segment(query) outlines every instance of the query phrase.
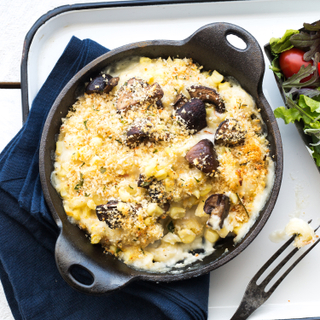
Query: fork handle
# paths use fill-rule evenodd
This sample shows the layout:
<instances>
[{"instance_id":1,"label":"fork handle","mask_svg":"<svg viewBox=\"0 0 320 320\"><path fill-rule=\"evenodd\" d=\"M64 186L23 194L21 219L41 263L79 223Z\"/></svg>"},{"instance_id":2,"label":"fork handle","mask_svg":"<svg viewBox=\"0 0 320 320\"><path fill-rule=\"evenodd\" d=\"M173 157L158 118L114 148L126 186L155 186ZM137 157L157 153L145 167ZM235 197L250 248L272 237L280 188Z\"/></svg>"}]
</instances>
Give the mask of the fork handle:
<instances>
[{"instance_id":1,"label":"fork handle","mask_svg":"<svg viewBox=\"0 0 320 320\"><path fill-rule=\"evenodd\" d=\"M260 305L257 304L256 306L248 303L247 301L242 301L238 308L230 320L244 320L248 318Z\"/></svg>"}]
</instances>

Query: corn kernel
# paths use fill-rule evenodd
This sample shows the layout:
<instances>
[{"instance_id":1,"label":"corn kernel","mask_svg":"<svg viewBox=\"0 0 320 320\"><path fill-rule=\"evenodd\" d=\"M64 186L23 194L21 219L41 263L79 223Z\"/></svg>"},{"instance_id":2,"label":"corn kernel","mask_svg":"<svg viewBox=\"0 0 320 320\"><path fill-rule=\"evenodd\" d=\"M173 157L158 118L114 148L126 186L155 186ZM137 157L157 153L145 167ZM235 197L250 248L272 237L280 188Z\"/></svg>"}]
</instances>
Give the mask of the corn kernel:
<instances>
[{"instance_id":1,"label":"corn kernel","mask_svg":"<svg viewBox=\"0 0 320 320\"><path fill-rule=\"evenodd\" d=\"M174 190L174 188L175 184L173 180L169 178L166 178L164 181L165 190L168 192L170 192Z\"/></svg>"},{"instance_id":2,"label":"corn kernel","mask_svg":"<svg viewBox=\"0 0 320 320\"><path fill-rule=\"evenodd\" d=\"M64 142L62 141L57 141L56 144L56 153L57 155L61 155L63 151L64 147Z\"/></svg>"},{"instance_id":3,"label":"corn kernel","mask_svg":"<svg viewBox=\"0 0 320 320\"><path fill-rule=\"evenodd\" d=\"M196 191L195 189L192 193L198 200L200 197L200 191L196 189Z\"/></svg>"},{"instance_id":4,"label":"corn kernel","mask_svg":"<svg viewBox=\"0 0 320 320\"><path fill-rule=\"evenodd\" d=\"M150 58L145 57L141 57L140 60L141 65L143 63L150 64L152 62Z\"/></svg>"},{"instance_id":5,"label":"corn kernel","mask_svg":"<svg viewBox=\"0 0 320 320\"><path fill-rule=\"evenodd\" d=\"M76 197L78 198L73 198L70 200L68 202L70 208L73 209L79 208L85 206L87 201L84 197Z\"/></svg>"},{"instance_id":6,"label":"corn kernel","mask_svg":"<svg viewBox=\"0 0 320 320\"><path fill-rule=\"evenodd\" d=\"M233 232L237 235L238 235L243 225L241 224L238 226L234 227Z\"/></svg>"},{"instance_id":7,"label":"corn kernel","mask_svg":"<svg viewBox=\"0 0 320 320\"><path fill-rule=\"evenodd\" d=\"M178 230L178 234L182 242L186 244L193 242L196 236L196 234L192 231L189 229L183 229L179 231Z\"/></svg>"},{"instance_id":8,"label":"corn kernel","mask_svg":"<svg viewBox=\"0 0 320 320\"><path fill-rule=\"evenodd\" d=\"M227 82L223 82L225 83L220 83L218 86L219 90L226 90L230 88L230 84Z\"/></svg>"},{"instance_id":9,"label":"corn kernel","mask_svg":"<svg viewBox=\"0 0 320 320\"><path fill-rule=\"evenodd\" d=\"M80 153L78 150L74 152L71 157L72 160L78 160L80 157Z\"/></svg>"},{"instance_id":10,"label":"corn kernel","mask_svg":"<svg viewBox=\"0 0 320 320\"><path fill-rule=\"evenodd\" d=\"M204 236L206 240L212 243L214 243L220 238L218 233L215 231L209 228L206 228L205 233L204 231Z\"/></svg>"},{"instance_id":11,"label":"corn kernel","mask_svg":"<svg viewBox=\"0 0 320 320\"><path fill-rule=\"evenodd\" d=\"M127 202L128 202L129 199L131 199L131 195L125 190L122 188L120 189L119 190L119 196L122 201Z\"/></svg>"},{"instance_id":12,"label":"corn kernel","mask_svg":"<svg viewBox=\"0 0 320 320\"><path fill-rule=\"evenodd\" d=\"M96 244L100 242L101 238L102 237L96 234L92 235L91 236L91 242L92 244Z\"/></svg>"},{"instance_id":13,"label":"corn kernel","mask_svg":"<svg viewBox=\"0 0 320 320\"><path fill-rule=\"evenodd\" d=\"M195 211L195 216L202 217L208 217L208 214L205 213L203 208L204 208L205 201L202 199L199 203Z\"/></svg>"},{"instance_id":14,"label":"corn kernel","mask_svg":"<svg viewBox=\"0 0 320 320\"><path fill-rule=\"evenodd\" d=\"M100 147L102 144L102 139L99 137L95 137L91 139L91 145L93 145L95 147Z\"/></svg>"},{"instance_id":15,"label":"corn kernel","mask_svg":"<svg viewBox=\"0 0 320 320\"><path fill-rule=\"evenodd\" d=\"M154 174L154 177L158 180L162 180L166 178L167 176L167 171L164 169L162 169L158 171Z\"/></svg>"},{"instance_id":16,"label":"corn kernel","mask_svg":"<svg viewBox=\"0 0 320 320\"><path fill-rule=\"evenodd\" d=\"M71 211L71 215L74 219L79 220L80 220L81 216L81 211L80 209L76 209Z\"/></svg>"},{"instance_id":17,"label":"corn kernel","mask_svg":"<svg viewBox=\"0 0 320 320\"><path fill-rule=\"evenodd\" d=\"M184 217L186 212L186 209L185 209L181 207L175 206L171 206L169 210L169 214L172 219L179 219Z\"/></svg>"},{"instance_id":18,"label":"corn kernel","mask_svg":"<svg viewBox=\"0 0 320 320\"><path fill-rule=\"evenodd\" d=\"M221 238L224 238L228 235L229 231L225 226L220 230L216 230L216 231Z\"/></svg>"},{"instance_id":19,"label":"corn kernel","mask_svg":"<svg viewBox=\"0 0 320 320\"><path fill-rule=\"evenodd\" d=\"M161 216L164 212L165 211L161 208L155 203L150 203L147 208L146 210L147 212L150 216L152 215L156 217Z\"/></svg>"},{"instance_id":20,"label":"corn kernel","mask_svg":"<svg viewBox=\"0 0 320 320\"><path fill-rule=\"evenodd\" d=\"M157 171L157 162L155 161L150 161L150 162L145 168L144 172L147 177L150 177L155 175Z\"/></svg>"},{"instance_id":21,"label":"corn kernel","mask_svg":"<svg viewBox=\"0 0 320 320\"><path fill-rule=\"evenodd\" d=\"M173 245L178 242L181 242L181 240L179 236L173 233L170 232L166 234L161 240L164 242L169 243Z\"/></svg>"},{"instance_id":22,"label":"corn kernel","mask_svg":"<svg viewBox=\"0 0 320 320\"><path fill-rule=\"evenodd\" d=\"M155 221L153 217L147 217L144 221L145 225L148 226L152 225L156 222Z\"/></svg>"},{"instance_id":23,"label":"corn kernel","mask_svg":"<svg viewBox=\"0 0 320 320\"><path fill-rule=\"evenodd\" d=\"M121 212L122 214L126 215L128 214L130 209L128 205L126 203L120 202L117 205L117 210Z\"/></svg>"},{"instance_id":24,"label":"corn kernel","mask_svg":"<svg viewBox=\"0 0 320 320\"><path fill-rule=\"evenodd\" d=\"M212 185L210 185L206 184L202 189L201 191L200 189L200 196L203 197L207 195L212 189Z\"/></svg>"},{"instance_id":25,"label":"corn kernel","mask_svg":"<svg viewBox=\"0 0 320 320\"><path fill-rule=\"evenodd\" d=\"M222 82L224 78L223 75L222 75L218 72L215 70L214 70L211 75L211 77L210 75L212 81L217 84L221 83Z\"/></svg>"},{"instance_id":26,"label":"corn kernel","mask_svg":"<svg viewBox=\"0 0 320 320\"><path fill-rule=\"evenodd\" d=\"M94 201L91 199L89 199L87 203L87 205L90 209L95 210L96 209L96 205Z\"/></svg>"},{"instance_id":27,"label":"corn kernel","mask_svg":"<svg viewBox=\"0 0 320 320\"><path fill-rule=\"evenodd\" d=\"M90 165L98 164L97 163L102 160L101 159L99 156L95 155L95 156L91 158L90 163Z\"/></svg>"},{"instance_id":28,"label":"corn kernel","mask_svg":"<svg viewBox=\"0 0 320 320\"><path fill-rule=\"evenodd\" d=\"M239 200L236 194L232 192L230 192L229 197L232 203L234 204L238 204Z\"/></svg>"},{"instance_id":29,"label":"corn kernel","mask_svg":"<svg viewBox=\"0 0 320 320\"><path fill-rule=\"evenodd\" d=\"M190 196L190 197L183 200L183 206L186 208L190 208L197 203L198 200L197 199L195 196Z\"/></svg>"}]
</instances>

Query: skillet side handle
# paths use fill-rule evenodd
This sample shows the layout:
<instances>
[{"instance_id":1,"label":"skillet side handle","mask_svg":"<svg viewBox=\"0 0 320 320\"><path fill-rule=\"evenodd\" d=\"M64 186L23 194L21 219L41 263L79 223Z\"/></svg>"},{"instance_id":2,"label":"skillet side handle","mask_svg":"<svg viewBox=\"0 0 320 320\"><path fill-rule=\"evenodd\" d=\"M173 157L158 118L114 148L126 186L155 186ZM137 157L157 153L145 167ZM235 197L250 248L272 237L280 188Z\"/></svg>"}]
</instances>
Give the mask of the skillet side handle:
<instances>
[{"instance_id":1,"label":"skillet side handle","mask_svg":"<svg viewBox=\"0 0 320 320\"><path fill-rule=\"evenodd\" d=\"M100 266L75 247L62 230L57 240L55 250L55 258L58 269L63 279L73 288L84 293L91 294L105 294L122 288L134 279L133 275L118 272L114 266L106 269ZM83 283L76 279L73 273L74 269L80 270L81 273L86 275L85 279L89 280L89 284ZM105 259L108 260L109 257L106 255Z\"/></svg>"},{"instance_id":2,"label":"skillet side handle","mask_svg":"<svg viewBox=\"0 0 320 320\"><path fill-rule=\"evenodd\" d=\"M242 87L247 91L256 93L262 91L262 82L265 69L265 64L262 50L256 39L246 30L236 25L224 22L219 23L213 23L203 27L198 30L186 40L190 42L196 42L199 47L208 48L213 52L213 56L217 62L218 71L225 75L232 75L236 80L246 79L245 83L241 83ZM227 38L228 35L233 35L238 37L246 44L246 48L242 49L231 44ZM204 50L204 55L207 54Z\"/></svg>"}]
</instances>

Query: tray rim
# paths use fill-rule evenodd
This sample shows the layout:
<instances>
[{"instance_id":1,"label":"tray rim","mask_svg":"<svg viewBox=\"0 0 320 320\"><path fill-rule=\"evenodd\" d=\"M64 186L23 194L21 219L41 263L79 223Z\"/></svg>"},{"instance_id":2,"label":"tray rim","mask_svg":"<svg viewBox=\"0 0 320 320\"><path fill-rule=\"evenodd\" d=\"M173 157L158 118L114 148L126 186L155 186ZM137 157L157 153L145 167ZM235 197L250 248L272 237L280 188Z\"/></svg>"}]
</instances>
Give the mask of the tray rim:
<instances>
[{"instance_id":1,"label":"tray rim","mask_svg":"<svg viewBox=\"0 0 320 320\"><path fill-rule=\"evenodd\" d=\"M126 7L166 5L185 4L194 4L222 2L246 2L251 0L154 0L133 0L119 1L116 0L108 2L79 3L68 5L59 6L49 11L40 17L36 21L29 30L26 35L24 40L20 68L21 93L22 113L22 119L23 125L26 121L29 113L28 90L28 62L29 52L33 39L40 27L53 18L61 14L73 11L78 11L92 9L117 8ZM318 320L320 317L305 317L303 318L289 318L286 320Z\"/></svg>"},{"instance_id":2,"label":"tray rim","mask_svg":"<svg viewBox=\"0 0 320 320\"><path fill-rule=\"evenodd\" d=\"M28 87L28 61L30 48L33 40L39 28L51 19L61 14L73 11L77 11L93 9L118 8L124 7L153 6L165 5L186 4L193 4L208 3L223 2L250 1L248 0L173 0L135 0L117 1L116 0L108 2L77 3L76 4L59 6L49 11L40 17L33 25L27 33L24 40L20 68L21 95L22 113L22 124L26 122L30 109Z\"/></svg>"}]
</instances>

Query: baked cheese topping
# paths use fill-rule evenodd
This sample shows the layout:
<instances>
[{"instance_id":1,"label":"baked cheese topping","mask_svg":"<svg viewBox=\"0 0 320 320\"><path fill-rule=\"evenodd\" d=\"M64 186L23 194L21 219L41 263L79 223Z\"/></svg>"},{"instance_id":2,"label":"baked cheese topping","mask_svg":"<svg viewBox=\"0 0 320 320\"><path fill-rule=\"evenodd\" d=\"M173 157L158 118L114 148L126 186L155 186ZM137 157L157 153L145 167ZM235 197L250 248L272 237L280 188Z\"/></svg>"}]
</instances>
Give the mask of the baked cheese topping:
<instances>
[{"instance_id":1,"label":"baked cheese topping","mask_svg":"<svg viewBox=\"0 0 320 320\"><path fill-rule=\"evenodd\" d=\"M173 267L182 267L213 252L215 242L228 236L235 236L235 241L239 241L251 227L265 203L273 184L274 164L269 155L269 144L262 129L262 119L252 97L248 94L232 79L226 79L216 71L205 71L190 59L152 59L141 57L122 62L104 71L103 79L118 78L108 90L95 86L96 90L79 97L63 120L56 146L54 170L52 174L52 183L63 199L63 206L69 218L89 235L92 244L100 243L106 251L114 255L130 266L154 272L167 272Z\"/></svg>"}]
</instances>

